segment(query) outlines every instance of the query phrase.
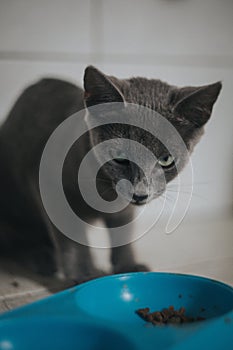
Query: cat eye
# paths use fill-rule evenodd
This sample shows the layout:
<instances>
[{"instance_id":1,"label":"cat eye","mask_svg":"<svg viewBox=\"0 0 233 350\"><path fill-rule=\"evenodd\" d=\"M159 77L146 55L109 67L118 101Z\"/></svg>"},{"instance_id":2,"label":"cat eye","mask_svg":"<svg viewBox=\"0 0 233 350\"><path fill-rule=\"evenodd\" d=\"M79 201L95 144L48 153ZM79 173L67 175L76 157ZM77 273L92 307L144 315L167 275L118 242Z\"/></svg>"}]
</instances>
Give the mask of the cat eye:
<instances>
[{"instance_id":1,"label":"cat eye","mask_svg":"<svg viewBox=\"0 0 233 350\"><path fill-rule=\"evenodd\" d=\"M115 150L117 151L115 152L113 160L118 163L127 165L129 164L129 160L128 160L126 155L123 151L119 150Z\"/></svg>"},{"instance_id":2,"label":"cat eye","mask_svg":"<svg viewBox=\"0 0 233 350\"><path fill-rule=\"evenodd\" d=\"M163 156L158 159L158 163L164 168L168 168L174 165L174 157L170 155L166 155L168 156Z\"/></svg>"}]
</instances>

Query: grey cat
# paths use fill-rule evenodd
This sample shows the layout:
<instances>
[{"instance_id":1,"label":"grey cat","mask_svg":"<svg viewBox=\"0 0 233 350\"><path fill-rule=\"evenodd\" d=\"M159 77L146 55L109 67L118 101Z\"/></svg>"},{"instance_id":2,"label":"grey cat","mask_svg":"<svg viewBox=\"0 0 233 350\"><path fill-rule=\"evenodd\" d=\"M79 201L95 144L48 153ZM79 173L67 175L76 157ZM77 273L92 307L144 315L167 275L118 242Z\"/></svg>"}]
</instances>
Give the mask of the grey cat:
<instances>
[{"instance_id":1,"label":"grey cat","mask_svg":"<svg viewBox=\"0 0 233 350\"><path fill-rule=\"evenodd\" d=\"M55 79L44 79L27 88L18 99L0 130L0 162L1 166L0 181L0 246L1 254L11 254L26 262L33 259L40 273L51 274L56 273L60 276L78 282L92 278L102 274L95 267L88 247L74 242L62 234L50 221L43 207L39 190L38 179L40 159L47 140L60 123L74 113L85 108L89 113L81 122L88 122L88 118L98 118L90 111L92 106L103 103L114 102L134 103L154 110L171 122L183 139L190 153L203 133L203 128L211 115L212 109L221 89L221 82L199 87L187 87L179 88L155 79L135 78L121 80L104 74L91 65L85 69L84 82L84 90L68 82ZM131 139L140 142L155 154L162 168L167 184L178 175L174 160L163 145L150 134L136 127L119 124L112 124L96 128L85 134L74 144L65 160L63 172L63 186L68 201L73 210L88 223L100 218L108 228L121 226L132 220L135 207L161 195L166 188L159 186L159 169L155 166L150 184L148 185L140 168L125 158L122 149L116 158L102 166L98 174L96 183L99 192L105 200L112 201L116 196L116 184L123 178L131 181L134 191L130 204L118 214L105 214L88 206L84 200L76 183L77 169L83 157L94 145L114 137ZM147 266L136 263L130 244L111 249L112 273L148 270ZM92 165L99 160L93 156L87 177L92 173ZM83 224L82 227L76 227L79 234L84 236L86 228ZM186 159L181 159L181 169L185 164Z\"/></svg>"}]
</instances>

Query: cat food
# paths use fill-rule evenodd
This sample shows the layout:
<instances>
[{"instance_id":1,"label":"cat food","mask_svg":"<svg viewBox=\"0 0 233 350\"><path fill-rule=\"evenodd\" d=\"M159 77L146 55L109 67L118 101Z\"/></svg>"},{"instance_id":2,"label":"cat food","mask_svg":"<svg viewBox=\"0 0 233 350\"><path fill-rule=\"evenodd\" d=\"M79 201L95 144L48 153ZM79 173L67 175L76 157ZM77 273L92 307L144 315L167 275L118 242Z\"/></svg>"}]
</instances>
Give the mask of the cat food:
<instances>
[{"instance_id":1,"label":"cat food","mask_svg":"<svg viewBox=\"0 0 233 350\"><path fill-rule=\"evenodd\" d=\"M170 308L164 308L163 310L159 311L150 312L150 311L149 307L136 310L136 312L143 320L157 326L159 325L170 324L178 324L187 323L204 320L205 318L201 317L193 318L194 317L189 317L185 315L185 311L186 311L184 307L182 307L178 310L177 310L172 306L168 307Z\"/></svg>"},{"instance_id":2,"label":"cat food","mask_svg":"<svg viewBox=\"0 0 233 350\"><path fill-rule=\"evenodd\" d=\"M16 288L19 287L19 283L18 282L14 280L14 281L11 282L11 285Z\"/></svg>"}]
</instances>

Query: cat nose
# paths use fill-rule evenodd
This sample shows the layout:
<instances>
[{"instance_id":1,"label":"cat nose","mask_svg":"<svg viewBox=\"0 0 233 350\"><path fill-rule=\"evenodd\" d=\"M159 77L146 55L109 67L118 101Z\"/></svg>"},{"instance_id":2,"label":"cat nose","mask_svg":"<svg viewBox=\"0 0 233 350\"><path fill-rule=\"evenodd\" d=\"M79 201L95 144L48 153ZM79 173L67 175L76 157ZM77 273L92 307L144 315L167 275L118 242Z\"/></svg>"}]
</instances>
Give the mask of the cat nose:
<instances>
[{"instance_id":1,"label":"cat nose","mask_svg":"<svg viewBox=\"0 0 233 350\"><path fill-rule=\"evenodd\" d=\"M133 194L133 200L135 200L135 202L141 202L147 199L148 197L148 195L139 195Z\"/></svg>"}]
</instances>

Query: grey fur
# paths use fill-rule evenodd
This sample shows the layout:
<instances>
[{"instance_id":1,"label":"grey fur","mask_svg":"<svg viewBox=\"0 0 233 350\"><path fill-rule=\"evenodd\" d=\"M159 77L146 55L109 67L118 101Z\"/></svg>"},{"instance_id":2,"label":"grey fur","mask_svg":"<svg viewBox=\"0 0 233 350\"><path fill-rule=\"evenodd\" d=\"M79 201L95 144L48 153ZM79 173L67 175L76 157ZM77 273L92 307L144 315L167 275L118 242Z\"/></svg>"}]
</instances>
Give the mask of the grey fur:
<instances>
[{"instance_id":1,"label":"grey fur","mask_svg":"<svg viewBox=\"0 0 233 350\"><path fill-rule=\"evenodd\" d=\"M191 152L202 134L204 125L208 120L221 88L220 82L202 87L179 88L154 79L136 78L122 80L106 75L90 65L85 72L84 80L85 96L82 89L65 81L53 79L44 79L26 89L14 105L0 131L0 161L1 165L0 182L0 229L0 245L1 253L16 255L27 261L27 256L36 257L38 270L43 273L54 273L77 282L92 278L102 273L95 268L88 248L73 242L60 233L50 221L45 212L40 198L38 182L39 165L42 152L48 138L58 125L72 114L86 107L105 102L130 102L148 107L158 112L170 121L176 128ZM165 147L141 130L131 127L112 125L108 127L101 127L86 134L74 145L65 162L63 180L64 190L71 207L88 222L101 218L109 228L126 223L133 218L134 204L141 204L136 201L119 214L102 214L86 205L75 182L77 168L82 158L93 145L112 137L125 137L139 141L154 152L157 157L166 154ZM98 174L97 183L98 189L106 200L112 200L115 195L115 184L122 178L130 179L138 196L147 193L148 189L140 169L132 165L125 167L119 164L106 164ZM136 263L130 245L112 249L111 259L113 266L113 272L135 271L148 269L146 266ZM166 188L159 188L159 171L154 169L152 186L149 191L150 199L157 197ZM166 182L170 181L178 174L174 167L165 173ZM85 226L78 228L81 235L85 235ZM181 168L186 164L183 158ZM87 118L96 118L89 114Z\"/></svg>"}]
</instances>

